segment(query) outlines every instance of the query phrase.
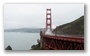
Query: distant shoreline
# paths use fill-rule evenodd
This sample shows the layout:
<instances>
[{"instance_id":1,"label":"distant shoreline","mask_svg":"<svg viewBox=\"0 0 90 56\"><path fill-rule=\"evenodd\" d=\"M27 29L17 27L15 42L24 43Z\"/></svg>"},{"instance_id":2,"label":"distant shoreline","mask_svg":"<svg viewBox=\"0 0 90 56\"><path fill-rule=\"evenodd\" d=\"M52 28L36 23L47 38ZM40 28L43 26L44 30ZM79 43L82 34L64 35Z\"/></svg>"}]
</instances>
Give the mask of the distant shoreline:
<instances>
[{"instance_id":1,"label":"distant shoreline","mask_svg":"<svg viewBox=\"0 0 90 56\"><path fill-rule=\"evenodd\" d=\"M4 32L20 32L27 33L25 32L32 33L40 33L40 28L35 28L37 29L31 28L21 28L17 29L4 29Z\"/></svg>"},{"instance_id":2,"label":"distant shoreline","mask_svg":"<svg viewBox=\"0 0 90 56\"><path fill-rule=\"evenodd\" d=\"M20 33L40 33L38 32L17 32ZM3 32L7 32L9 31L5 31ZM14 32L12 31L11 31L9 32Z\"/></svg>"}]
</instances>

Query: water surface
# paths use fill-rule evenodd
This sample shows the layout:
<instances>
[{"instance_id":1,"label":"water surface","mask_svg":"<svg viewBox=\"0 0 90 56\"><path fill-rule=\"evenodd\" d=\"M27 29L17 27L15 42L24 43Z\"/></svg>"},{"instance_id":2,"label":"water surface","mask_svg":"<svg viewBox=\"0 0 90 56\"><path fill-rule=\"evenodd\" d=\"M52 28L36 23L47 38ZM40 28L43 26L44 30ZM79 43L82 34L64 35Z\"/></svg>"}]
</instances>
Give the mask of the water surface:
<instances>
[{"instance_id":1,"label":"water surface","mask_svg":"<svg viewBox=\"0 0 90 56\"><path fill-rule=\"evenodd\" d=\"M31 46L35 44L37 44L37 39L40 39L39 33L29 33L15 32L4 32L4 48L6 48L9 44L11 46L13 50L27 50L31 49Z\"/></svg>"}]
</instances>

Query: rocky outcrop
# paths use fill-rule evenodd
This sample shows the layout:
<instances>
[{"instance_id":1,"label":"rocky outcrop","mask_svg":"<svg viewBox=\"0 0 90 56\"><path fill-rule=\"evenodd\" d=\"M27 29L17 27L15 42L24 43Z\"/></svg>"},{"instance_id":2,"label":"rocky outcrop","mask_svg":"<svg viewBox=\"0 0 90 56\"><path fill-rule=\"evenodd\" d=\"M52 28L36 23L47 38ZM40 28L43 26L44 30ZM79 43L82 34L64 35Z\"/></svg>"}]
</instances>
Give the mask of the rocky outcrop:
<instances>
[{"instance_id":1,"label":"rocky outcrop","mask_svg":"<svg viewBox=\"0 0 90 56\"><path fill-rule=\"evenodd\" d=\"M11 46L9 46L4 50L12 50Z\"/></svg>"}]
</instances>

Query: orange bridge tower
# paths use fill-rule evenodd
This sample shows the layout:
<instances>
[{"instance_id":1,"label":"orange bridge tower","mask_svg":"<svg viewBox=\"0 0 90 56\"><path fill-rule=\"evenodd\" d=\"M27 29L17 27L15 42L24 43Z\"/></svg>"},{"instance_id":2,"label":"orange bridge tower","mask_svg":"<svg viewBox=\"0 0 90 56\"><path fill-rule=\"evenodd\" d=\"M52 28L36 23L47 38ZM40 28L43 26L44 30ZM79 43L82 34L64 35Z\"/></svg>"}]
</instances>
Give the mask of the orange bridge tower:
<instances>
[{"instance_id":1,"label":"orange bridge tower","mask_svg":"<svg viewBox=\"0 0 90 56\"><path fill-rule=\"evenodd\" d=\"M46 9L46 32L48 30L52 31L52 26L51 15L51 9Z\"/></svg>"}]
</instances>

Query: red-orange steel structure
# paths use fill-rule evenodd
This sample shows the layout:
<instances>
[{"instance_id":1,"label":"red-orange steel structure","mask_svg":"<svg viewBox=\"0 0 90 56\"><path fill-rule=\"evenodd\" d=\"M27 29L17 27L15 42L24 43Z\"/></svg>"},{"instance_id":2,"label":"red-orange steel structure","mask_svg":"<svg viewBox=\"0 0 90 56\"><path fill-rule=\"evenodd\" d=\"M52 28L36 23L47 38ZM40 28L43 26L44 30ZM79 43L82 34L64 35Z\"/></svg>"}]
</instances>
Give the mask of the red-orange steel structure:
<instances>
[{"instance_id":1,"label":"red-orange steel structure","mask_svg":"<svg viewBox=\"0 0 90 56\"><path fill-rule=\"evenodd\" d=\"M52 24L51 19L51 9L47 9L46 12L46 32L49 28L52 32L52 29L51 22Z\"/></svg>"},{"instance_id":2,"label":"red-orange steel structure","mask_svg":"<svg viewBox=\"0 0 90 56\"><path fill-rule=\"evenodd\" d=\"M60 36L62 35L59 36L55 34L56 35L46 35L44 34L46 33L41 31L40 33L41 39L40 37L41 43L40 41L41 47L42 48L46 50L84 50L84 37L80 37L66 36ZM50 27L50 31L52 28L51 27L51 9L48 9L47 8L47 12L49 10L50 12L49 14L46 12L46 32L48 28L49 25ZM50 20L50 22L48 25L47 21ZM50 16L48 19L47 15L50 15Z\"/></svg>"},{"instance_id":3,"label":"red-orange steel structure","mask_svg":"<svg viewBox=\"0 0 90 56\"><path fill-rule=\"evenodd\" d=\"M82 37L73 37L67 36L69 37L65 36L57 36L45 35L42 33L41 32L42 44L42 48L46 50L84 50L84 38Z\"/></svg>"}]
</instances>

